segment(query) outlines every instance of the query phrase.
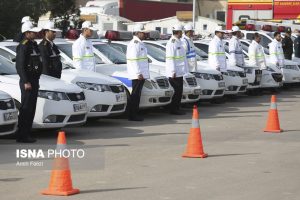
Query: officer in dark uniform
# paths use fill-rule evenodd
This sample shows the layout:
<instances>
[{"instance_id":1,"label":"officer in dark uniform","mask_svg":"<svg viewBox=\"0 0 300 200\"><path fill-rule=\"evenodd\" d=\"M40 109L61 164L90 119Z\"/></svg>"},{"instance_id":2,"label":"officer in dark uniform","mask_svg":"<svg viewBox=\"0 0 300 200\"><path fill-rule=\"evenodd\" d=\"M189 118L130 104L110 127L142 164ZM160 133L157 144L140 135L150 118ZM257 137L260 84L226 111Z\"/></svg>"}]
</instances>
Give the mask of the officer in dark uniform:
<instances>
[{"instance_id":1,"label":"officer in dark uniform","mask_svg":"<svg viewBox=\"0 0 300 200\"><path fill-rule=\"evenodd\" d=\"M42 70L42 66L41 59L38 46L34 39L36 38L36 34L41 31L41 29L34 27L29 20L22 25L22 32L24 37L17 47L16 64L17 73L20 77L21 102L21 106L19 112L19 116L17 138L17 142L24 143L32 143L37 141L31 137L31 130L33 121L35 114L36 105L38 94L39 84L39 80Z\"/></svg>"},{"instance_id":2,"label":"officer in dark uniform","mask_svg":"<svg viewBox=\"0 0 300 200\"><path fill-rule=\"evenodd\" d=\"M60 53L57 47L53 42L56 36L56 32L61 31L59 30L54 28L54 23L50 21L43 28L45 34L44 38L39 45L39 47L42 59L43 66L43 70L42 72L43 74L57 78L61 79L62 65L60 58Z\"/></svg>"},{"instance_id":3,"label":"officer in dark uniform","mask_svg":"<svg viewBox=\"0 0 300 200\"><path fill-rule=\"evenodd\" d=\"M293 48L293 42L291 38L291 30L290 28L286 30L285 36L282 40L282 46L284 54L285 59L292 60Z\"/></svg>"},{"instance_id":4,"label":"officer in dark uniform","mask_svg":"<svg viewBox=\"0 0 300 200\"><path fill-rule=\"evenodd\" d=\"M300 58L300 31L299 30L295 30L295 32L297 36L297 37L294 41L294 47L295 57Z\"/></svg>"}]
</instances>

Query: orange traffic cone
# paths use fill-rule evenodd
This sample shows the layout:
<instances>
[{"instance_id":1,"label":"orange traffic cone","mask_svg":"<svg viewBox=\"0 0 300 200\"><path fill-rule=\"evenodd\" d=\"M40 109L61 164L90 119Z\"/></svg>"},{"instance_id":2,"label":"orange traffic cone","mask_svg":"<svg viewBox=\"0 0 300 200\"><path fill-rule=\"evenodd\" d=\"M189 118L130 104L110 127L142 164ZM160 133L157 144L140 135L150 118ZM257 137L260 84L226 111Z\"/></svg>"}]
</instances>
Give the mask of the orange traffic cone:
<instances>
[{"instance_id":1,"label":"orange traffic cone","mask_svg":"<svg viewBox=\"0 0 300 200\"><path fill-rule=\"evenodd\" d=\"M190 133L188 138L188 142L187 146L186 153L183 154L182 157L197 158L204 158L208 156L206 153L204 153L202 142L201 132L199 122L199 117L198 110L196 105L194 105L193 112L192 124L192 128L190 129Z\"/></svg>"},{"instance_id":2,"label":"orange traffic cone","mask_svg":"<svg viewBox=\"0 0 300 200\"><path fill-rule=\"evenodd\" d=\"M271 100L271 105L269 111L267 123L266 128L265 127L264 132L270 132L279 133L283 131L280 127L279 119L278 114L276 100L276 96L274 95L272 95Z\"/></svg>"},{"instance_id":3,"label":"orange traffic cone","mask_svg":"<svg viewBox=\"0 0 300 200\"><path fill-rule=\"evenodd\" d=\"M79 189L74 189L72 186L71 172L69 168L69 162L68 158L58 157L59 158L54 158L53 168L52 170L51 177L49 185L49 188L41 192L44 195L49 195L66 196L75 194L79 193ZM57 149L61 150L66 149L66 141L65 132L59 132L57 143Z\"/></svg>"}]
</instances>

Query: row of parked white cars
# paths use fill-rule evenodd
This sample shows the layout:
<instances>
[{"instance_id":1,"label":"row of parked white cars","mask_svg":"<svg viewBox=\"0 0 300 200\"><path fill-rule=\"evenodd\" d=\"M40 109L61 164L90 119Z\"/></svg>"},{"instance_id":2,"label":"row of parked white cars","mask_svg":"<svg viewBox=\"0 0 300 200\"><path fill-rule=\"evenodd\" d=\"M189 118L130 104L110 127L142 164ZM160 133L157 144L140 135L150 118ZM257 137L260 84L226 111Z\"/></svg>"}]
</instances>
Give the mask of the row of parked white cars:
<instances>
[{"instance_id":1,"label":"row of parked white cars","mask_svg":"<svg viewBox=\"0 0 300 200\"><path fill-rule=\"evenodd\" d=\"M64 39L56 39L55 43L61 51L61 57L63 64L62 76L60 80L45 75L41 75L36 112L33 125L33 129L56 129L68 126L83 125L88 118L109 116L123 113L126 109L128 96L131 90L131 82L128 78L125 55L128 42L121 40L120 35L113 31L107 34L110 40L92 39L96 63L96 72L85 71L76 69L72 66L72 40ZM300 71L297 62L287 61L285 67L280 69L268 63L268 68L263 70L247 65L243 68L230 66L224 74L210 67L207 61L209 40L195 41L198 68L196 72L184 75L184 89L181 103L192 103L201 100L214 100L225 95L234 95L258 88L279 88L284 83L300 82ZM15 66L16 48L18 44L9 40L0 43L0 113L0 135L16 132L18 111L21 100L21 96L19 88L19 77L16 72ZM140 109L165 106L170 103L174 91L165 75L165 50L166 40L146 40L145 43L148 49L149 67L151 74L151 78L145 81L141 96ZM247 51L250 41L246 39L242 41L245 56L247 59ZM224 40L226 48L229 42ZM269 50L265 49L266 56Z\"/></svg>"}]
</instances>

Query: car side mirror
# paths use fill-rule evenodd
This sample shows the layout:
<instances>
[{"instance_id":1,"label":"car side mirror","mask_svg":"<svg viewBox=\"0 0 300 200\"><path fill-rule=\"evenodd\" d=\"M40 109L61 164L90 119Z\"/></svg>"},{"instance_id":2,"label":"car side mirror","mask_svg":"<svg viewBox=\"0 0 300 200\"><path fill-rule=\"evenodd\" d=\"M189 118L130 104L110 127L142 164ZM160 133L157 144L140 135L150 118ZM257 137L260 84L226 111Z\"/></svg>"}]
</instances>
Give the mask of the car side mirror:
<instances>
[{"instance_id":1,"label":"car side mirror","mask_svg":"<svg viewBox=\"0 0 300 200\"><path fill-rule=\"evenodd\" d=\"M16 58L12 58L11 60L12 62L16 62Z\"/></svg>"},{"instance_id":2,"label":"car side mirror","mask_svg":"<svg viewBox=\"0 0 300 200\"><path fill-rule=\"evenodd\" d=\"M152 61L149 57L148 59L148 63L152 63Z\"/></svg>"}]
</instances>

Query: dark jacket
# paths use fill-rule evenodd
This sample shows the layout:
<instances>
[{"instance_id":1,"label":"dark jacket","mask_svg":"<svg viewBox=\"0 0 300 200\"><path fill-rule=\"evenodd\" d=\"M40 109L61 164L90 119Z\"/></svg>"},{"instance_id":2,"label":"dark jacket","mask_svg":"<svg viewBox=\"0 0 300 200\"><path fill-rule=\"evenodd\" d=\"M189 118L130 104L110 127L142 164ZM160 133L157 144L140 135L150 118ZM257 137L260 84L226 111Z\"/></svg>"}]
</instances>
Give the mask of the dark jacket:
<instances>
[{"instance_id":1,"label":"dark jacket","mask_svg":"<svg viewBox=\"0 0 300 200\"><path fill-rule=\"evenodd\" d=\"M294 45L295 57L296 57L300 58L300 36L298 36L294 41Z\"/></svg>"},{"instance_id":2,"label":"dark jacket","mask_svg":"<svg viewBox=\"0 0 300 200\"><path fill-rule=\"evenodd\" d=\"M293 42L291 38L292 37L285 36L282 41L282 46L284 54L285 59L289 59L290 60L292 59L293 49Z\"/></svg>"},{"instance_id":3,"label":"dark jacket","mask_svg":"<svg viewBox=\"0 0 300 200\"><path fill-rule=\"evenodd\" d=\"M60 58L60 53L57 47L54 43L52 43L53 45L48 41L49 40L43 39L41 43L39 44L39 48L41 53L43 66L43 70L42 72L43 74L57 78L60 78L61 76L62 68L62 64Z\"/></svg>"},{"instance_id":4,"label":"dark jacket","mask_svg":"<svg viewBox=\"0 0 300 200\"><path fill-rule=\"evenodd\" d=\"M40 54L39 49L37 43L26 39L23 39L19 44L17 47L16 64L17 73L18 73L20 77L20 81L24 83L30 83L39 79L42 71L42 66Z\"/></svg>"}]
</instances>

